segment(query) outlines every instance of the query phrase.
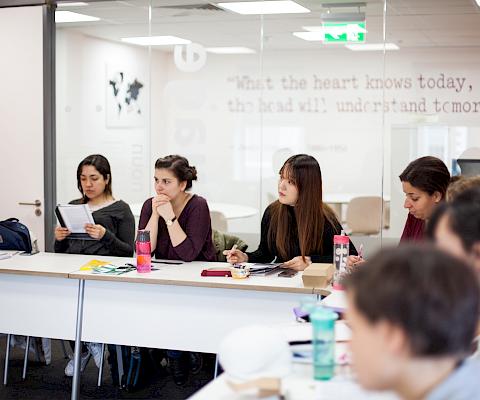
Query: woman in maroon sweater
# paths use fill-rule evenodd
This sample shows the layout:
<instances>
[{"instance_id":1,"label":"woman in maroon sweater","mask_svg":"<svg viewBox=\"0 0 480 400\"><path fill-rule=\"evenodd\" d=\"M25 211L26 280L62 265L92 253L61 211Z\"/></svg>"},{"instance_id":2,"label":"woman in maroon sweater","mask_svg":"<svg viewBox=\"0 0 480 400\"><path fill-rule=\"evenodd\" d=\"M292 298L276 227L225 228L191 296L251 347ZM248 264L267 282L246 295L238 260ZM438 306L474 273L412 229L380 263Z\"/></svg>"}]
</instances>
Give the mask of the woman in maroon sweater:
<instances>
[{"instance_id":1,"label":"woman in maroon sweater","mask_svg":"<svg viewBox=\"0 0 480 400\"><path fill-rule=\"evenodd\" d=\"M404 206L409 212L405 226L401 238L401 242L408 241L422 241L424 236L426 224L438 204L445 200L447 190L450 180L450 174L444 162L436 157L426 156L417 159L411 162L399 176L405 196Z\"/></svg>"},{"instance_id":2,"label":"woman in maroon sweater","mask_svg":"<svg viewBox=\"0 0 480 400\"><path fill-rule=\"evenodd\" d=\"M192 181L197 179L197 173L195 167L191 166L186 158L176 155L171 155L166 157L158 159L155 164L155 189L157 196L148 199L144 202L140 216L139 229L149 230L152 248L156 258L189 261L199 260L204 261L216 261L216 252L213 244L211 223L209 209L205 199L197 195L186 192L192 187ZM167 350L170 368L176 385L183 385L188 377L190 363L192 372L199 371L201 366L201 355L197 353L191 353L174 350Z\"/></svg>"},{"instance_id":3,"label":"woman in maroon sweater","mask_svg":"<svg viewBox=\"0 0 480 400\"><path fill-rule=\"evenodd\" d=\"M445 200L447 189L451 178L448 169L442 160L432 156L425 156L412 161L399 176L405 196L404 207L409 211L400 242L415 241L422 241L425 235L426 225L437 205ZM349 256L346 264L350 267L363 263L363 258L359 256Z\"/></svg>"},{"instance_id":4,"label":"woman in maroon sweater","mask_svg":"<svg viewBox=\"0 0 480 400\"><path fill-rule=\"evenodd\" d=\"M144 202L140 216L139 229L145 229L150 231L151 244L156 258L189 261L199 260L204 261L216 261L216 253L213 245L211 223L209 209L205 199L197 195L186 192L192 187L192 181L197 179L196 167L190 166L186 158L176 155L171 155L157 160L155 166L155 189L157 196L148 199Z\"/></svg>"}]
</instances>

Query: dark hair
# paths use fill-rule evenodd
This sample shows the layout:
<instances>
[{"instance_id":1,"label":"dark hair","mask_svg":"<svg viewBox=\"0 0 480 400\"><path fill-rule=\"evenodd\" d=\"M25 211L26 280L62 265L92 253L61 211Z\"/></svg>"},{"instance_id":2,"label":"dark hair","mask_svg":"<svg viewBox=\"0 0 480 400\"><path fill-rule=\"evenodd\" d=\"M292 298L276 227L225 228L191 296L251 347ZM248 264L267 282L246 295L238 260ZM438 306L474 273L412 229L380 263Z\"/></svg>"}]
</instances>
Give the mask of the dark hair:
<instances>
[{"instance_id":1,"label":"dark hair","mask_svg":"<svg viewBox=\"0 0 480 400\"><path fill-rule=\"evenodd\" d=\"M417 356L443 356L448 355L463 356L468 354L473 340L476 334L478 315L480 311L480 287L474 270L459 260L438 250L432 246L409 244L381 251L345 279L345 287L352 295L355 308L371 322L387 321L403 330L408 338L411 352Z\"/></svg>"},{"instance_id":2,"label":"dark hair","mask_svg":"<svg viewBox=\"0 0 480 400\"><path fill-rule=\"evenodd\" d=\"M443 161L435 157L429 156L425 156L417 159L411 162L400 175L399 177L402 182L408 182L414 187L426 192L430 195L432 195L436 192L440 193L443 199L445 199L447 188L450 182L450 174L446 166Z\"/></svg>"},{"instance_id":3,"label":"dark hair","mask_svg":"<svg viewBox=\"0 0 480 400\"><path fill-rule=\"evenodd\" d=\"M167 169L173 172L176 178L181 182L186 181L186 191L192 187L192 181L197 180L197 171L194 166L190 166L188 160L184 157L177 155L169 155L162 158L158 158L155 164L155 169Z\"/></svg>"},{"instance_id":4,"label":"dark hair","mask_svg":"<svg viewBox=\"0 0 480 400\"><path fill-rule=\"evenodd\" d=\"M88 197L84 194L81 183L81 178L82 170L84 166L93 166L103 177L107 182L104 190L104 194L112 196L112 178L110 165L108 160L102 155L98 154L94 154L88 156L82 160L79 164L77 168L77 186L79 190L82 195L82 199L84 203L88 202Z\"/></svg>"},{"instance_id":5,"label":"dark hair","mask_svg":"<svg viewBox=\"0 0 480 400\"><path fill-rule=\"evenodd\" d=\"M440 207L433 213L427 229L427 236L434 241L435 236L435 232L439 222L443 216L447 216L448 220L448 226L459 238L465 251L470 252L475 243L480 242L480 187L473 187L457 194L453 201L445 204Z\"/></svg>"},{"instance_id":6,"label":"dark hair","mask_svg":"<svg viewBox=\"0 0 480 400\"><path fill-rule=\"evenodd\" d=\"M322 200L322 179L320 166L314 157L304 154L298 154L287 159L280 170L280 175L285 175L294 183L298 190L298 199L294 209L298 230L298 238L302 257L312 254L318 254L322 252L322 243L325 221L328 220L333 226L335 230L339 225L334 213ZM276 248L282 259L287 260L297 255L293 253L294 244L292 238L292 220L289 210L289 206L276 201L272 206L272 213L268 236L270 248Z\"/></svg>"}]
</instances>

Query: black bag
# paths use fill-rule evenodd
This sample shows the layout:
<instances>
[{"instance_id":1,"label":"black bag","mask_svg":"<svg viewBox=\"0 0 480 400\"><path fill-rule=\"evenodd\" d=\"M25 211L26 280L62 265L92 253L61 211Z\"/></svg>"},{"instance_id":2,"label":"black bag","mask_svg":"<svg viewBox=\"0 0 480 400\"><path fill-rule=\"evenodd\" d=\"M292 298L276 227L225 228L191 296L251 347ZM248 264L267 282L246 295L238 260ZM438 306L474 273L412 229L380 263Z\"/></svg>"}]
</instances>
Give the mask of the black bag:
<instances>
[{"instance_id":1,"label":"black bag","mask_svg":"<svg viewBox=\"0 0 480 400\"><path fill-rule=\"evenodd\" d=\"M156 349L151 349L139 347L121 346L121 350L123 362L124 374L120 383L119 381L116 346L108 344L109 354L108 362L109 362L111 371L113 384L129 391L135 391L143 388L148 385L151 379L156 376L160 376L164 373L161 365L161 361L163 357L163 351Z\"/></svg>"},{"instance_id":2,"label":"black bag","mask_svg":"<svg viewBox=\"0 0 480 400\"><path fill-rule=\"evenodd\" d=\"M18 219L14 218L10 218L0 222L0 250L17 250L24 251L27 253L32 253L32 246L30 234L28 228L24 224L20 223Z\"/></svg>"}]
</instances>

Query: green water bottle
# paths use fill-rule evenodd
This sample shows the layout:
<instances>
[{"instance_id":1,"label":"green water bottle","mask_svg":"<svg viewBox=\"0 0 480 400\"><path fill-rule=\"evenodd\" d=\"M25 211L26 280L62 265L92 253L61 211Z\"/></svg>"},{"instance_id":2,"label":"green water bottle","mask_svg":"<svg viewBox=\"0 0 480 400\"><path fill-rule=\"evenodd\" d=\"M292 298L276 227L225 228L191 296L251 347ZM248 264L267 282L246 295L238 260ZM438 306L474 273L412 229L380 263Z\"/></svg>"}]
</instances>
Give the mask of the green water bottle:
<instances>
[{"instance_id":1,"label":"green water bottle","mask_svg":"<svg viewBox=\"0 0 480 400\"><path fill-rule=\"evenodd\" d=\"M329 380L334 376L335 364L335 322L338 318L338 314L323 307L317 307L310 315L310 320L312 324L313 332L313 355L314 377L315 380Z\"/></svg>"}]
</instances>

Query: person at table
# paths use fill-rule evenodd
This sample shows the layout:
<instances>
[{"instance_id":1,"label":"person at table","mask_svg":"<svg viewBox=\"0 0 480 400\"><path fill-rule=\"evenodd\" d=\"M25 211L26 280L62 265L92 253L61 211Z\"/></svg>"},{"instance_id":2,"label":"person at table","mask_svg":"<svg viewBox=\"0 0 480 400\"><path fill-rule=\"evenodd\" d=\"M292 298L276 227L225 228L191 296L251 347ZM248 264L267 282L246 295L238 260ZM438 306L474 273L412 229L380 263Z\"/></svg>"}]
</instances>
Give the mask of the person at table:
<instances>
[{"instance_id":1,"label":"person at table","mask_svg":"<svg viewBox=\"0 0 480 400\"><path fill-rule=\"evenodd\" d=\"M195 167L190 165L186 158L178 155L171 155L158 159L155 164L154 181L156 196L146 200L142 207L138 228L150 231L151 245L156 258L163 259L190 261L216 261L216 252L213 242L209 209L206 200L198 195L189 193L192 186L192 181L197 180L197 172ZM201 369L202 357L199 353L167 350L168 363L175 383L180 386L185 384L188 378L189 372L196 373Z\"/></svg>"},{"instance_id":2,"label":"person at table","mask_svg":"<svg viewBox=\"0 0 480 400\"><path fill-rule=\"evenodd\" d=\"M480 187L474 187L461 192L457 192L454 199L450 202L438 207L432 216L431 222L428 228L428 234L435 242L439 248L457 257L470 265L480 274Z\"/></svg>"},{"instance_id":3,"label":"person at table","mask_svg":"<svg viewBox=\"0 0 480 400\"><path fill-rule=\"evenodd\" d=\"M154 183L156 196L146 200L142 207L139 223L139 229L144 229L150 231L151 245L156 258L162 259L181 260L188 262L196 260L201 261L216 261L215 250L213 242L209 208L206 200L200 196L188 192L192 187L192 181L197 180L197 172L195 167L189 165L187 158L177 155L171 155L158 159L155 164Z\"/></svg>"},{"instance_id":4,"label":"person at table","mask_svg":"<svg viewBox=\"0 0 480 400\"><path fill-rule=\"evenodd\" d=\"M356 379L367 390L394 391L401 399L414 400L479 400L478 380L480 368L479 359L469 358L472 341L475 337L480 306L480 287L474 270L459 260L430 246L412 243L382 251L351 273L344 283L347 299L347 321L352 330L350 346Z\"/></svg>"},{"instance_id":5,"label":"person at table","mask_svg":"<svg viewBox=\"0 0 480 400\"><path fill-rule=\"evenodd\" d=\"M69 204L87 204L91 211L95 224L88 224L84 227L91 238L95 240L69 239L70 231L66 228L56 226L54 250L58 253L83 254L128 257L132 257L135 231L135 223L133 215L128 204L121 200L114 199L112 191L112 176L109 162L103 155L95 154L87 157L80 162L77 169L77 186L82 198L71 201ZM100 343L82 343L81 370L83 372L92 354L98 367L103 356ZM65 374L73 377L74 360L70 360L65 369ZM74 342L71 342L72 348L74 348Z\"/></svg>"},{"instance_id":6,"label":"person at table","mask_svg":"<svg viewBox=\"0 0 480 400\"><path fill-rule=\"evenodd\" d=\"M322 200L322 179L320 166L314 157L304 154L298 154L287 159L280 170L280 176L278 186L279 199L268 206L263 215L261 225L261 237L258 249L254 252L244 253L237 249L226 250L225 254L229 263L256 262L260 263L283 262L283 266L296 270L304 270L311 262L333 263L333 236L341 234L342 228L333 211ZM350 242L350 253L357 254L355 247Z\"/></svg>"},{"instance_id":7,"label":"person at table","mask_svg":"<svg viewBox=\"0 0 480 400\"><path fill-rule=\"evenodd\" d=\"M84 227L90 237L98 240L87 240L69 239L70 232L65 227L55 227L55 252L75 254L84 254L129 257L133 255L134 247L135 223L133 215L128 204L122 200L114 199L112 191L112 176L109 162L103 155L95 154L87 157L79 163L77 170L77 186L82 198L71 201L69 204L87 204L91 211L95 224L88 224Z\"/></svg>"},{"instance_id":8,"label":"person at table","mask_svg":"<svg viewBox=\"0 0 480 400\"><path fill-rule=\"evenodd\" d=\"M446 166L443 161L435 157L429 156L425 156L412 161L399 176L405 196L404 207L409 211L402 235L400 241L403 243L409 241L422 241L425 235L426 225L435 208L446 199L446 194L450 181L450 174ZM347 262L347 266L350 267L360 264L363 260L360 256L349 256Z\"/></svg>"}]
</instances>

